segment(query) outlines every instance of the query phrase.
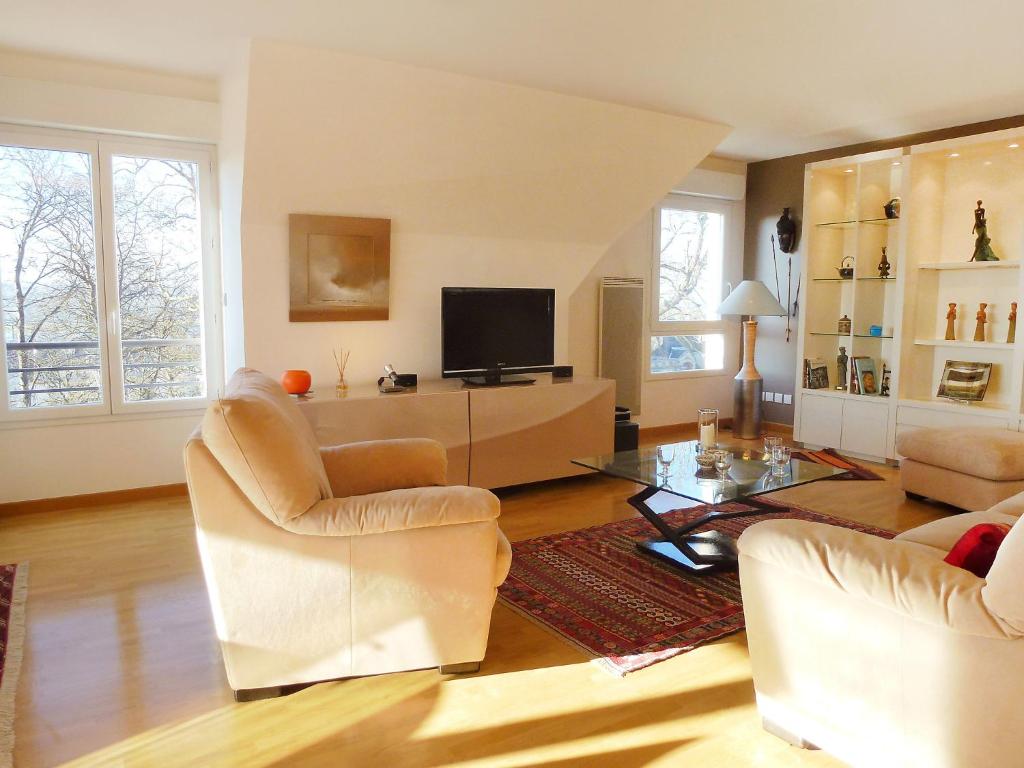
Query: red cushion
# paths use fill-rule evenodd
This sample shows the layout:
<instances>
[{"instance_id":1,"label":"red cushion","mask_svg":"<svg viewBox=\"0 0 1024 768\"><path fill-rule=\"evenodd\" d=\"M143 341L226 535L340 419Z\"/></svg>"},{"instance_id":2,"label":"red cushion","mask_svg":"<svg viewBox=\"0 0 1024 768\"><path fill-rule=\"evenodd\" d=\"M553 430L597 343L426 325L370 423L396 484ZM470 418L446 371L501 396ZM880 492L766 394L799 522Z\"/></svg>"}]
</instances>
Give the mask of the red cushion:
<instances>
[{"instance_id":1,"label":"red cushion","mask_svg":"<svg viewBox=\"0 0 1024 768\"><path fill-rule=\"evenodd\" d=\"M1000 545L1010 530L1011 525L990 523L975 525L963 534L944 559L946 563L963 568L982 578L986 577L992 565Z\"/></svg>"}]
</instances>

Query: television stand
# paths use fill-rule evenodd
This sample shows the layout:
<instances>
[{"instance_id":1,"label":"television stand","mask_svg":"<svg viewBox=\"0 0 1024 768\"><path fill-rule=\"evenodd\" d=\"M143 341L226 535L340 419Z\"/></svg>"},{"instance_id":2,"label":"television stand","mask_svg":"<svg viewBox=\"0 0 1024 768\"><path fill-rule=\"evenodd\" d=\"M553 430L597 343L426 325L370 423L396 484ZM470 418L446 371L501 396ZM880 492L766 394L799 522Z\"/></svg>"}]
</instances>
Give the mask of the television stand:
<instances>
[{"instance_id":1,"label":"television stand","mask_svg":"<svg viewBox=\"0 0 1024 768\"><path fill-rule=\"evenodd\" d=\"M501 375L499 376L485 376L463 377L462 380L466 386L474 387L522 386L534 384L536 380L527 376L517 375Z\"/></svg>"}]
</instances>

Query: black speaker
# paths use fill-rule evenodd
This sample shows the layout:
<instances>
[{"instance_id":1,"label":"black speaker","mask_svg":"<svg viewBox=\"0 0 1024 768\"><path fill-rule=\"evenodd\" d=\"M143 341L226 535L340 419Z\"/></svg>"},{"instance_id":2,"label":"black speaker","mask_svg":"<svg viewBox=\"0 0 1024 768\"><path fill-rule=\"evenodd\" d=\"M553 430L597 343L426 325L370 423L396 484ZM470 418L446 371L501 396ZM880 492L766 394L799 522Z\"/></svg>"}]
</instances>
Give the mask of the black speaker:
<instances>
[{"instance_id":1,"label":"black speaker","mask_svg":"<svg viewBox=\"0 0 1024 768\"><path fill-rule=\"evenodd\" d=\"M572 378L573 374L573 366L569 365L563 366L553 366L552 371L552 378Z\"/></svg>"}]
</instances>

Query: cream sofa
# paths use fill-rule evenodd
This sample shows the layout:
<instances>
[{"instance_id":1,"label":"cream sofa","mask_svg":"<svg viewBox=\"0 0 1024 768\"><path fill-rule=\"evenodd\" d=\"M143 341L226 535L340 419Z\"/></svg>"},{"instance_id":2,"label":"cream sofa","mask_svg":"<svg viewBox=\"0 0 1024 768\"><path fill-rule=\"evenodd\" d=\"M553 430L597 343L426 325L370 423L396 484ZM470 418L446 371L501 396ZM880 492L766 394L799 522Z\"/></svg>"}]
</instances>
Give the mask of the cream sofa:
<instances>
[{"instance_id":1,"label":"cream sofa","mask_svg":"<svg viewBox=\"0 0 1024 768\"><path fill-rule=\"evenodd\" d=\"M496 587L505 579L511 562L511 548L497 525L499 502L489 491L466 487L444 487L447 458L437 442L423 439L378 441L320 448L298 407L276 382L254 370L242 369L234 375L223 398L212 404L185 449L185 464L201 559L229 683L239 699L278 694L284 685L437 666L444 671L472 671L484 657Z\"/></svg>"},{"instance_id":2,"label":"cream sofa","mask_svg":"<svg viewBox=\"0 0 1024 768\"><path fill-rule=\"evenodd\" d=\"M1024 766L1024 707L1021 700L1024 677L1024 589L1020 586L1024 565L1024 493L987 510L946 518L906 532L891 541L838 527L796 520L767 521L753 525L739 537L739 564L750 656L759 711L767 729L801 746L816 745L852 765L951 768ZM981 521L1014 524L985 580L943 562L943 557L966 530Z\"/></svg>"}]
</instances>

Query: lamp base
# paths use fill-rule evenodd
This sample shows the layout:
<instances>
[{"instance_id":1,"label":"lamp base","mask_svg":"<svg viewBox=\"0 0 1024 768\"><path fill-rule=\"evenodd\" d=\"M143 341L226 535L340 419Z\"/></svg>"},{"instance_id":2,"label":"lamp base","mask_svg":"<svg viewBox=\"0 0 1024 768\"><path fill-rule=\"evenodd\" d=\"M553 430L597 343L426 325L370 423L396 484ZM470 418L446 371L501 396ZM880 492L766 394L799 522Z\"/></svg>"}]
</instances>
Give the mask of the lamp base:
<instances>
[{"instance_id":1,"label":"lamp base","mask_svg":"<svg viewBox=\"0 0 1024 768\"><path fill-rule=\"evenodd\" d=\"M737 377L734 381L734 403L732 429L733 436L741 439L756 439L761 437L763 380L759 377L755 379L749 378L741 379Z\"/></svg>"}]
</instances>

